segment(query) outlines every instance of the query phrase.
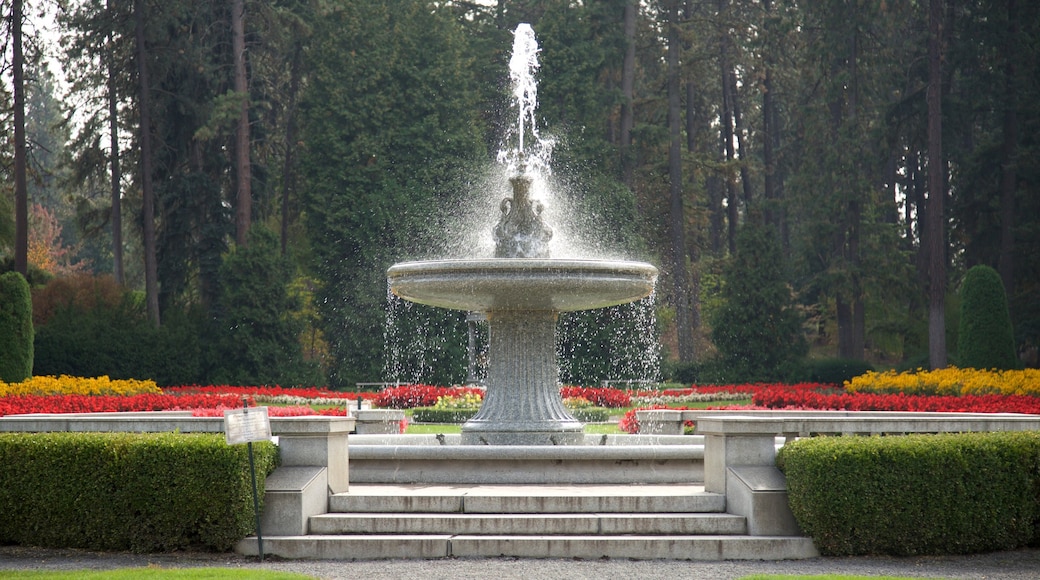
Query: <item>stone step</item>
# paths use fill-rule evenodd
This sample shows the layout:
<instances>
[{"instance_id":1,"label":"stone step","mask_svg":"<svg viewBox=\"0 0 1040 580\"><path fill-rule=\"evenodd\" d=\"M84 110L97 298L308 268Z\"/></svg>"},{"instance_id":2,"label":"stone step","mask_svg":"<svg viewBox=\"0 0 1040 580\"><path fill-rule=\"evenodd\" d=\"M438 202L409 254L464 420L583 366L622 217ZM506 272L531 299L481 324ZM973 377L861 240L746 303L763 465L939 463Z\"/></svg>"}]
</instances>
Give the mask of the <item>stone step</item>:
<instances>
[{"instance_id":1,"label":"stone step","mask_svg":"<svg viewBox=\"0 0 1040 580\"><path fill-rule=\"evenodd\" d=\"M552 535L575 536L616 535L736 535L747 533L745 517L721 513L701 514L680 513L668 514L661 513L563 514L556 513L538 514L390 513L330 513L309 518L310 534L319 535L375 534L434 534L505 536L539 536Z\"/></svg>"},{"instance_id":2,"label":"stone step","mask_svg":"<svg viewBox=\"0 0 1040 580\"><path fill-rule=\"evenodd\" d=\"M352 513L433 513L512 514L693 513L721 512L725 510L725 495L705 492L703 486L670 484L652 485L385 485L351 484L349 492L329 495L329 512Z\"/></svg>"},{"instance_id":3,"label":"stone step","mask_svg":"<svg viewBox=\"0 0 1040 580\"><path fill-rule=\"evenodd\" d=\"M798 537L712 535L691 536L589 535L489 536L439 534L435 535L323 535L263 537L264 555L293 559L355 560L398 559L427 559L457 557L487 557L617 559L743 560L774 560L812 558L819 556L810 538ZM245 555L259 555L257 537L251 537L240 541L235 551Z\"/></svg>"}]
</instances>

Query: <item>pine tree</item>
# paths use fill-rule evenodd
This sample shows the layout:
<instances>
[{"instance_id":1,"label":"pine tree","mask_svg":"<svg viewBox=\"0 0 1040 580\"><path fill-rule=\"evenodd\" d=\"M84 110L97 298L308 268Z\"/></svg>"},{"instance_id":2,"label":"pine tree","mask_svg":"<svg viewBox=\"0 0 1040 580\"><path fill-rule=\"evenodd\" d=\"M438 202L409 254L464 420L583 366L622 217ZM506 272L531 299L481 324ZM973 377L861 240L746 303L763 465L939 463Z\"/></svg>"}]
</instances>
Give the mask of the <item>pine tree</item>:
<instances>
[{"instance_id":1,"label":"pine tree","mask_svg":"<svg viewBox=\"0 0 1040 580\"><path fill-rule=\"evenodd\" d=\"M772 229L749 221L738 233L736 253L724 269L723 304L709 316L712 328L712 338L718 351L719 362L730 380L750 381L780 379L793 363L806 354L807 345L802 333L800 316L794 305L791 291L784 278L781 253Z\"/></svg>"}]
</instances>

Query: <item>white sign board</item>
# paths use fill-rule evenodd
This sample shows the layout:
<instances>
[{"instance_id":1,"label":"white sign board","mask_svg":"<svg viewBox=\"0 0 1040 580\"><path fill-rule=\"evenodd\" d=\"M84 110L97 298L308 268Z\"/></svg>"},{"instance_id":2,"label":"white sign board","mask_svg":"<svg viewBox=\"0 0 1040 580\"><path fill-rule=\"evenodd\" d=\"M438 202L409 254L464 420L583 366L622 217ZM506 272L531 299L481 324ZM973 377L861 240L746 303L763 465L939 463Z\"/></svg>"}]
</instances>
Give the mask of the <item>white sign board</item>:
<instances>
[{"instance_id":1,"label":"white sign board","mask_svg":"<svg viewBox=\"0 0 1040 580\"><path fill-rule=\"evenodd\" d=\"M272 439L267 406L224 411L224 423L226 440L229 445L241 444L256 441L266 441Z\"/></svg>"}]
</instances>

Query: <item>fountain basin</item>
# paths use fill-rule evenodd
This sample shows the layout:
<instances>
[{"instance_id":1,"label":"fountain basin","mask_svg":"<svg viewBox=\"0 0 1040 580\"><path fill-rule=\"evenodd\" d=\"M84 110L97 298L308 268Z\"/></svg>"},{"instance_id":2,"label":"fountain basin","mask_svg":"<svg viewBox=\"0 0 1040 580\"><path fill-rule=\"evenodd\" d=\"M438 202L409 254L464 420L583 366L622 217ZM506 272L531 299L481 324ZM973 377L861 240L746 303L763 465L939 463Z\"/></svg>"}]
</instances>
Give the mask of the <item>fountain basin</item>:
<instances>
[{"instance_id":1,"label":"fountain basin","mask_svg":"<svg viewBox=\"0 0 1040 580\"><path fill-rule=\"evenodd\" d=\"M559 312L600 308L632 302L651 295L658 270L648 263L604 260L564 260L521 258L496 258L469 260L439 260L398 263L387 270L391 292L406 300L441 308L485 312L489 323L489 359L486 397L478 413L462 426L462 443L468 445L580 445L584 442L583 427L565 408L559 393L559 372L555 349L555 328Z\"/></svg>"},{"instance_id":2,"label":"fountain basin","mask_svg":"<svg viewBox=\"0 0 1040 580\"><path fill-rule=\"evenodd\" d=\"M652 264L632 261L496 258L495 259L415 261L395 264L387 272L391 290L395 295L410 301L437 307L486 313L507 310L525 310L563 312L601 308L632 302L648 296L653 290L658 270Z\"/></svg>"}]
</instances>

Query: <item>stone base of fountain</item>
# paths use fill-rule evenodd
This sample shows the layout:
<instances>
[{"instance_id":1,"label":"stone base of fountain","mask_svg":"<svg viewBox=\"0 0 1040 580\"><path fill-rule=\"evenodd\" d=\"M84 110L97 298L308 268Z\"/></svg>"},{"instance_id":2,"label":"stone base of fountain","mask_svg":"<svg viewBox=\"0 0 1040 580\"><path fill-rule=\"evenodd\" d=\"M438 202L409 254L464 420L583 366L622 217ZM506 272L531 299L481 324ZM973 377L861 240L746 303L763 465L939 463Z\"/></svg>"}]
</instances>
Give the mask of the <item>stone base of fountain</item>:
<instances>
[{"instance_id":1,"label":"stone base of fountain","mask_svg":"<svg viewBox=\"0 0 1040 580\"><path fill-rule=\"evenodd\" d=\"M568 412L560 395L555 333L558 313L597 308L632 302L652 293L657 274L655 266L639 262L601 260L497 259L488 260L442 260L400 263L391 267L387 273L393 293L406 300L438 307L483 312L489 323L489 341L487 391L479 412L462 427L462 443L466 445L580 445L584 442L583 425Z\"/></svg>"}]
</instances>

